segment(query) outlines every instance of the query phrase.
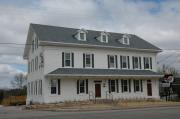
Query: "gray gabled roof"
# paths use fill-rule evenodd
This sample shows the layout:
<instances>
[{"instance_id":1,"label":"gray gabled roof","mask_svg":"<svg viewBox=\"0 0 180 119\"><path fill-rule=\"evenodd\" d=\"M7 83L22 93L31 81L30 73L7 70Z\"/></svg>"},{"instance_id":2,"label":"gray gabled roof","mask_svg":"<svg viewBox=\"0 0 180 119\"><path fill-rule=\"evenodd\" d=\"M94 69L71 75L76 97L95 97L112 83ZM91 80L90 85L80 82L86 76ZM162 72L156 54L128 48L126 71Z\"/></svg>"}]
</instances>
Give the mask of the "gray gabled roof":
<instances>
[{"instance_id":1,"label":"gray gabled roof","mask_svg":"<svg viewBox=\"0 0 180 119\"><path fill-rule=\"evenodd\" d=\"M84 75L99 76L97 75L104 76L102 75L107 76L109 75L114 76L112 75L117 76L158 76L162 75L160 74L159 73L148 70L129 70L113 69L90 69L74 68L59 68L49 73L48 75L66 75L64 76L73 75L80 76Z\"/></svg>"},{"instance_id":2,"label":"gray gabled roof","mask_svg":"<svg viewBox=\"0 0 180 119\"><path fill-rule=\"evenodd\" d=\"M94 45L111 46L129 48L143 49L158 50L162 50L157 47L139 37L135 35L129 34L130 36L130 45L125 45L119 42L118 40L121 39L124 34L119 33L107 32L110 34L109 37L109 42L107 43L102 43L95 38L98 37L102 31L99 31L87 30L87 41L80 41L75 38L75 35L79 29L71 28L60 27L44 25L36 24L31 24L32 27L38 36L40 41L60 42L69 43L83 44Z\"/></svg>"}]
</instances>

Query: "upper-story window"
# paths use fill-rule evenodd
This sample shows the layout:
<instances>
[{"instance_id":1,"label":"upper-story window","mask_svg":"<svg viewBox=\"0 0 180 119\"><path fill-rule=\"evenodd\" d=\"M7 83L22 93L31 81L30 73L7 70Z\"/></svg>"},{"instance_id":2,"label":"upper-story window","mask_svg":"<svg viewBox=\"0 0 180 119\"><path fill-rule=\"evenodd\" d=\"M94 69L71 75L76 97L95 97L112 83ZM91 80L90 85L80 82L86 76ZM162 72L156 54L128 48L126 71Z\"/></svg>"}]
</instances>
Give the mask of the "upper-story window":
<instances>
[{"instance_id":1,"label":"upper-story window","mask_svg":"<svg viewBox=\"0 0 180 119\"><path fill-rule=\"evenodd\" d=\"M33 53L35 49L34 44L34 40L32 40L32 44L31 45L32 49L32 53Z\"/></svg>"},{"instance_id":2,"label":"upper-story window","mask_svg":"<svg viewBox=\"0 0 180 119\"><path fill-rule=\"evenodd\" d=\"M86 34L84 33L80 33L80 40L85 41L86 39Z\"/></svg>"},{"instance_id":3,"label":"upper-story window","mask_svg":"<svg viewBox=\"0 0 180 119\"><path fill-rule=\"evenodd\" d=\"M117 68L117 55L108 55L108 68Z\"/></svg>"},{"instance_id":4,"label":"upper-story window","mask_svg":"<svg viewBox=\"0 0 180 119\"><path fill-rule=\"evenodd\" d=\"M128 45L130 44L130 36L126 34L125 33L119 41L119 42L123 44Z\"/></svg>"},{"instance_id":5,"label":"upper-story window","mask_svg":"<svg viewBox=\"0 0 180 119\"><path fill-rule=\"evenodd\" d=\"M152 58L150 57L144 57L144 69L152 69Z\"/></svg>"},{"instance_id":6,"label":"upper-story window","mask_svg":"<svg viewBox=\"0 0 180 119\"><path fill-rule=\"evenodd\" d=\"M74 53L67 52L63 52L62 55L62 67L74 67Z\"/></svg>"},{"instance_id":7,"label":"upper-story window","mask_svg":"<svg viewBox=\"0 0 180 119\"><path fill-rule=\"evenodd\" d=\"M100 41L104 43L108 43L108 33L104 32L102 32L101 34L101 38L100 36L101 40Z\"/></svg>"},{"instance_id":8,"label":"upper-story window","mask_svg":"<svg viewBox=\"0 0 180 119\"><path fill-rule=\"evenodd\" d=\"M83 67L86 68L94 68L94 54L85 54L84 52L83 57Z\"/></svg>"},{"instance_id":9,"label":"upper-story window","mask_svg":"<svg viewBox=\"0 0 180 119\"><path fill-rule=\"evenodd\" d=\"M133 69L141 69L141 57L134 56L132 57L133 65Z\"/></svg>"},{"instance_id":10,"label":"upper-story window","mask_svg":"<svg viewBox=\"0 0 180 119\"><path fill-rule=\"evenodd\" d=\"M130 67L129 60L129 56L120 56L121 68L122 69L129 69Z\"/></svg>"},{"instance_id":11,"label":"upper-story window","mask_svg":"<svg viewBox=\"0 0 180 119\"><path fill-rule=\"evenodd\" d=\"M88 33L85 29L82 29L78 30L78 32L75 36L78 40L82 41L86 41L86 34Z\"/></svg>"}]
</instances>

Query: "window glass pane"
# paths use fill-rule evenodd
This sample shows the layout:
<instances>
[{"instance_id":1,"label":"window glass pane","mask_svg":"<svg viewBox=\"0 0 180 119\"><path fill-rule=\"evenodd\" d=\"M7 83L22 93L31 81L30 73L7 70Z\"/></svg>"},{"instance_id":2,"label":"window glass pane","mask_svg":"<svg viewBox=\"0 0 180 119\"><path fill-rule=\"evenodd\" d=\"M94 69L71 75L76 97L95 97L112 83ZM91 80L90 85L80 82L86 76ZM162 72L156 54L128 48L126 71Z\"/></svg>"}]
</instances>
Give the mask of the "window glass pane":
<instances>
[{"instance_id":1,"label":"window glass pane","mask_svg":"<svg viewBox=\"0 0 180 119\"><path fill-rule=\"evenodd\" d=\"M128 81L127 80L123 80L123 88L124 92L127 92L128 90Z\"/></svg>"},{"instance_id":2,"label":"window glass pane","mask_svg":"<svg viewBox=\"0 0 180 119\"><path fill-rule=\"evenodd\" d=\"M80 93L84 93L85 91L85 81L84 80L80 80L79 82L80 84L79 88L80 86Z\"/></svg>"},{"instance_id":3,"label":"window glass pane","mask_svg":"<svg viewBox=\"0 0 180 119\"><path fill-rule=\"evenodd\" d=\"M90 54L86 54L86 67L90 67L91 65L91 55Z\"/></svg>"},{"instance_id":4,"label":"window glass pane","mask_svg":"<svg viewBox=\"0 0 180 119\"><path fill-rule=\"evenodd\" d=\"M57 84L57 80L51 80L51 94L56 94L56 87L57 89L56 84Z\"/></svg>"},{"instance_id":5,"label":"window glass pane","mask_svg":"<svg viewBox=\"0 0 180 119\"><path fill-rule=\"evenodd\" d=\"M111 80L111 92L115 92L116 85L115 84L115 80Z\"/></svg>"},{"instance_id":6,"label":"window glass pane","mask_svg":"<svg viewBox=\"0 0 180 119\"><path fill-rule=\"evenodd\" d=\"M126 56L122 56L122 63L123 67L122 65L123 68L127 68L127 57Z\"/></svg>"},{"instance_id":7,"label":"window glass pane","mask_svg":"<svg viewBox=\"0 0 180 119\"><path fill-rule=\"evenodd\" d=\"M106 42L106 35L102 35L102 38L103 42Z\"/></svg>"},{"instance_id":8,"label":"window glass pane","mask_svg":"<svg viewBox=\"0 0 180 119\"><path fill-rule=\"evenodd\" d=\"M135 80L135 89L136 91L140 91L140 81L139 80Z\"/></svg>"},{"instance_id":9,"label":"window glass pane","mask_svg":"<svg viewBox=\"0 0 180 119\"><path fill-rule=\"evenodd\" d=\"M124 39L124 44L128 44L128 38L126 37L122 38Z\"/></svg>"},{"instance_id":10,"label":"window glass pane","mask_svg":"<svg viewBox=\"0 0 180 119\"><path fill-rule=\"evenodd\" d=\"M70 60L66 60L65 62L65 66L70 66Z\"/></svg>"},{"instance_id":11,"label":"window glass pane","mask_svg":"<svg viewBox=\"0 0 180 119\"><path fill-rule=\"evenodd\" d=\"M109 63L110 61L109 65L110 63L110 68L116 67L115 66L115 57L114 56L110 56Z\"/></svg>"},{"instance_id":12,"label":"window glass pane","mask_svg":"<svg viewBox=\"0 0 180 119\"><path fill-rule=\"evenodd\" d=\"M85 34L84 33L80 33L80 38L81 40L85 40Z\"/></svg>"},{"instance_id":13,"label":"window glass pane","mask_svg":"<svg viewBox=\"0 0 180 119\"><path fill-rule=\"evenodd\" d=\"M139 57L134 57L134 68L137 68L138 70L139 66L139 62L137 61L139 61L138 58Z\"/></svg>"},{"instance_id":14,"label":"window glass pane","mask_svg":"<svg viewBox=\"0 0 180 119\"><path fill-rule=\"evenodd\" d=\"M147 56L145 59L145 68L148 69L150 68L150 64L149 59Z\"/></svg>"},{"instance_id":15,"label":"window glass pane","mask_svg":"<svg viewBox=\"0 0 180 119\"><path fill-rule=\"evenodd\" d=\"M65 53L65 66L71 66L70 63L71 65L70 53Z\"/></svg>"}]
</instances>

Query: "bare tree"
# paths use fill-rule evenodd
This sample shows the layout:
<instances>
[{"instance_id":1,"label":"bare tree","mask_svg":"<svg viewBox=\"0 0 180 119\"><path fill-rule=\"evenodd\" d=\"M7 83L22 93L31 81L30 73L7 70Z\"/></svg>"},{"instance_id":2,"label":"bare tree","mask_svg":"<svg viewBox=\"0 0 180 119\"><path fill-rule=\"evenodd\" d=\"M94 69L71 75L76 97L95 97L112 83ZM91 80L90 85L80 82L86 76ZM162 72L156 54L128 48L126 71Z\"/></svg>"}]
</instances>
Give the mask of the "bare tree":
<instances>
[{"instance_id":1,"label":"bare tree","mask_svg":"<svg viewBox=\"0 0 180 119\"><path fill-rule=\"evenodd\" d=\"M163 63L162 67L158 68L158 72L162 74L166 74L167 73L173 74L173 76L178 76L179 73L176 69L176 68L168 66L164 64Z\"/></svg>"},{"instance_id":2,"label":"bare tree","mask_svg":"<svg viewBox=\"0 0 180 119\"><path fill-rule=\"evenodd\" d=\"M14 76L14 80L11 81L11 86L12 84L13 88L22 89L23 89L23 88L26 84L27 76L21 73L19 73Z\"/></svg>"}]
</instances>

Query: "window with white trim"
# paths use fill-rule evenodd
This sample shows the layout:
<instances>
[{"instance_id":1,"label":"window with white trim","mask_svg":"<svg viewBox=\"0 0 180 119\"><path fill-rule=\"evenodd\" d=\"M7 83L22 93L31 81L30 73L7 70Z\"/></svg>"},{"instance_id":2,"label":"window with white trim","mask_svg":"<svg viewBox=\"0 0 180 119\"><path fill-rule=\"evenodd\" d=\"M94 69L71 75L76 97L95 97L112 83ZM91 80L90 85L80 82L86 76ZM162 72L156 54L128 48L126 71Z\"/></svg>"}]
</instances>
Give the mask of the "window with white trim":
<instances>
[{"instance_id":1,"label":"window with white trim","mask_svg":"<svg viewBox=\"0 0 180 119\"><path fill-rule=\"evenodd\" d=\"M139 69L139 58L138 57L134 57L134 67L135 69Z\"/></svg>"},{"instance_id":2,"label":"window with white trim","mask_svg":"<svg viewBox=\"0 0 180 119\"><path fill-rule=\"evenodd\" d=\"M122 56L122 67L121 65L122 69L127 69L128 67L128 60L127 56Z\"/></svg>"},{"instance_id":3,"label":"window with white trim","mask_svg":"<svg viewBox=\"0 0 180 119\"><path fill-rule=\"evenodd\" d=\"M83 67L86 68L94 68L94 54L83 53Z\"/></svg>"},{"instance_id":4,"label":"window with white trim","mask_svg":"<svg viewBox=\"0 0 180 119\"><path fill-rule=\"evenodd\" d=\"M152 69L152 58L150 57L144 57L144 69Z\"/></svg>"},{"instance_id":5,"label":"window with white trim","mask_svg":"<svg viewBox=\"0 0 180 119\"><path fill-rule=\"evenodd\" d=\"M134 83L135 88L134 88L136 92L139 92L140 90L140 80L136 80L134 81L135 85Z\"/></svg>"},{"instance_id":6,"label":"window with white trim","mask_svg":"<svg viewBox=\"0 0 180 119\"><path fill-rule=\"evenodd\" d=\"M65 53L65 57L63 58L65 58L64 63L65 61L64 65L65 63L65 67L70 67L71 65L71 53Z\"/></svg>"},{"instance_id":7,"label":"window with white trim","mask_svg":"<svg viewBox=\"0 0 180 119\"><path fill-rule=\"evenodd\" d=\"M79 35L79 40L84 41L86 41L86 33L82 32L80 32Z\"/></svg>"},{"instance_id":8,"label":"window with white trim","mask_svg":"<svg viewBox=\"0 0 180 119\"><path fill-rule=\"evenodd\" d=\"M117 63L116 59L117 61L116 57L118 56L114 55L108 55L108 64L109 66L107 67L112 68L116 68L117 64L115 63Z\"/></svg>"},{"instance_id":9,"label":"window with white trim","mask_svg":"<svg viewBox=\"0 0 180 119\"><path fill-rule=\"evenodd\" d=\"M55 79L51 80L51 94L57 94L57 81L58 80Z\"/></svg>"},{"instance_id":10,"label":"window with white trim","mask_svg":"<svg viewBox=\"0 0 180 119\"><path fill-rule=\"evenodd\" d=\"M129 45L129 38L127 37L123 37L123 44L128 45Z\"/></svg>"},{"instance_id":11,"label":"window with white trim","mask_svg":"<svg viewBox=\"0 0 180 119\"><path fill-rule=\"evenodd\" d=\"M110 88L111 92L116 92L116 80L110 80L110 86L111 90Z\"/></svg>"},{"instance_id":12,"label":"window with white trim","mask_svg":"<svg viewBox=\"0 0 180 119\"><path fill-rule=\"evenodd\" d=\"M133 69L141 69L141 57L134 56L132 57L133 59L132 58L133 63Z\"/></svg>"},{"instance_id":13,"label":"window with white trim","mask_svg":"<svg viewBox=\"0 0 180 119\"><path fill-rule=\"evenodd\" d=\"M32 50L32 54L34 52L35 48L34 46L35 46L34 43L35 45L35 41L33 39L32 41L32 45L31 43Z\"/></svg>"},{"instance_id":14,"label":"window with white trim","mask_svg":"<svg viewBox=\"0 0 180 119\"><path fill-rule=\"evenodd\" d=\"M124 92L128 92L129 90L129 85L128 80L121 80L122 91Z\"/></svg>"},{"instance_id":15,"label":"window with white trim","mask_svg":"<svg viewBox=\"0 0 180 119\"><path fill-rule=\"evenodd\" d=\"M79 80L79 89L80 93L85 93L85 80Z\"/></svg>"},{"instance_id":16,"label":"window with white trim","mask_svg":"<svg viewBox=\"0 0 180 119\"><path fill-rule=\"evenodd\" d=\"M143 86L142 82L143 84L142 80L134 80L134 92L141 92L139 91L143 92Z\"/></svg>"}]
</instances>

